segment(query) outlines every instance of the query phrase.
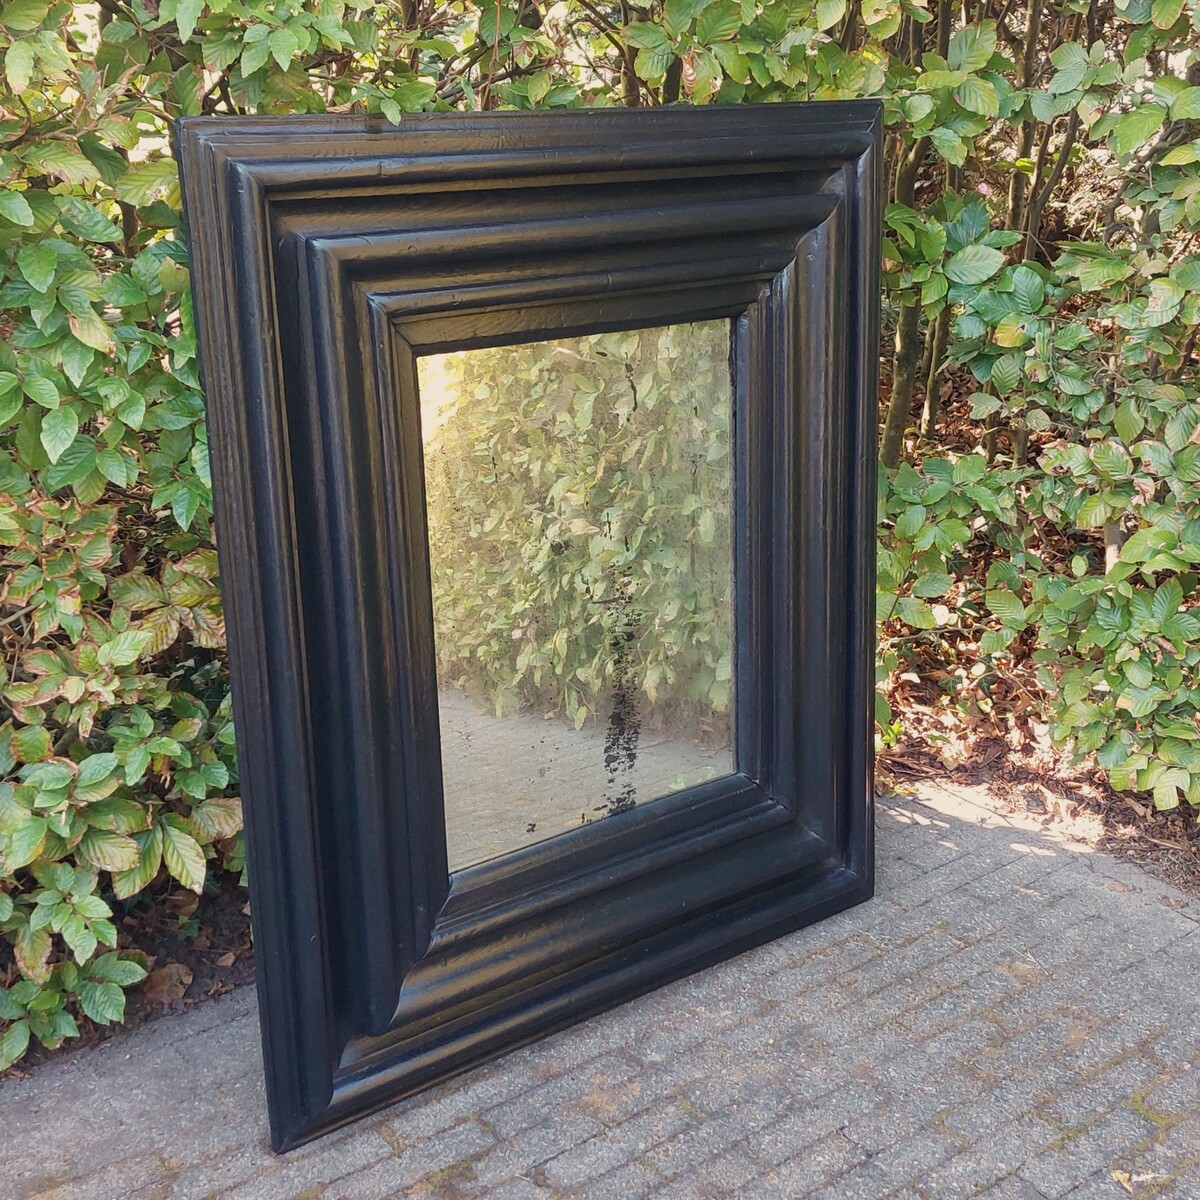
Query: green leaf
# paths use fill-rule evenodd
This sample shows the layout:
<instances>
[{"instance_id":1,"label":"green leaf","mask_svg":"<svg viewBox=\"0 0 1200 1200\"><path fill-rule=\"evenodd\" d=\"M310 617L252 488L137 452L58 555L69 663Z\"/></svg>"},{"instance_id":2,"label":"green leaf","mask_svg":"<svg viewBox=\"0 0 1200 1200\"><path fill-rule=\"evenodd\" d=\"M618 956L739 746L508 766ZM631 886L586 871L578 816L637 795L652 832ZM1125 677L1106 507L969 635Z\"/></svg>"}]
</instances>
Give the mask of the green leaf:
<instances>
[{"instance_id":1,"label":"green leaf","mask_svg":"<svg viewBox=\"0 0 1200 1200\"><path fill-rule=\"evenodd\" d=\"M48 175L53 175L74 186L97 182L100 178L100 173L87 157L80 152L77 142L55 139L34 144L22 155L28 162Z\"/></svg>"},{"instance_id":2,"label":"green leaf","mask_svg":"<svg viewBox=\"0 0 1200 1200\"><path fill-rule=\"evenodd\" d=\"M1161 164L1166 166L1187 165L1200 161L1200 142L1190 142L1170 149L1160 159Z\"/></svg>"},{"instance_id":3,"label":"green leaf","mask_svg":"<svg viewBox=\"0 0 1200 1200\"><path fill-rule=\"evenodd\" d=\"M31 863L41 854L48 830L48 821L45 817L28 816L15 825L7 838L3 854L4 871L10 873Z\"/></svg>"},{"instance_id":4,"label":"green leaf","mask_svg":"<svg viewBox=\"0 0 1200 1200\"><path fill-rule=\"evenodd\" d=\"M1179 792L1187 790L1190 784L1190 773L1180 768L1171 768L1160 775L1153 786L1153 796L1156 809L1163 810L1173 809L1179 805Z\"/></svg>"},{"instance_id":5,"label":"green leaf","mask_svg":"<svg viewBox=\"0 0 1200 1200\"><path fill-rule=\"evenodd\" d=\"M1112 145L1118 154L1124 156L1143 146L1159 131L1167 114L1167 108L1158 104L1144 104L1133 110L1118 117L1114 124L1111 137Z\"/></svg>"},{"instance_id":6,"label":"green leaf","mask_svg":"<svg viewBox=\"0 0 1200 1200\"><path fill-rule=\"evenodd\" d=\"M243 41L244 48L240 57L240 68L243 78L248 78L265 65L271 56L271 50L267 40L269 29L266 25L258 24L250 27L245 34Z\"/></svg>"},{"instance_id":7,"label":"green leaf","mask_svg":"<svg viewBox=\"0 0 1200 1200\"><path fill-rule=\"evenodd\" d=\"M143 161L132 167L122 176L115 189L119 199L136 206L144 206L158 193L178 182L177 167L173 160L166 158Z\"/></svg>"},{"instance_id":8,"label":"green leaf","mask_svg":"<svg viewBox=\"0 0 1200 1200\"><path fill-rule=\"evenodd\" d=\"M78 388L82 383L91 364L94 359L94 353L93 349L76 340L69 340L62 343L61 347L63 371L74 386Z\"/></svg>"},{"instance_id":9,"label":"green leaf","mask_svg":"<svg viewBox=\"0 0 1200 1200\"><path fill-rule=\"evenodd\" d=\"M821 31L827 30L841 21L845 14L847 6L846 0L817 0L815 13L817 29Z\"/></svg>"},{"instance_id":10,"label":"green leaf","mask_svg":"<svg viewBox=\"0 0 1200 1200\"><path fill-rule=\"evenodd\" d=\"M83 760L75 779L74 790L75 799L87 802L103 799L113 791L120 781L112 778L118 767L118 757L114 752L94 754Z\"/></svg>"},{"instance_id":11,"label":"green leaf","mask_svg":"<svg viewBox=\"0 0 1200 1200\"><path fill-rule=\"evenodd\" d=\"M897 538L907 540L915 536L924 524L927 516L927 511L925 507L920 505L912 505L906 509L896 521L895 526L895 533Z\"/></svg>"},{"instance_id":12,"label":"green leaf","mask_svg":"<svg viewBox=\"0 0 1200 1200\"><path fill-rule=\"evenodd\" d=\"M25 395L41 406L48 409L56 409L60 403L60 395L58 389L53 380L39 376L29 376L22 383L22 389Z\"/></svg>"},{"instance_id":13,"label":"green leaf","mask_svg":"<svg viewBox=\"0 0 1200 1200\"><path fill-rule=\"evenodd\" d=\"M698 41L705 46L732 38L742 26L740 8L733 0L718 0L703 9L697 21L695 35Z\"/></svg>"},{"instance_id":14,"label":"green leaf","mask_svg":"<svg viewBox=\"0 0 1200 1200\"><path fill-rule=\"evenodd\" d=\"M173 814L165 814L160 821L163 839L162 856L168 871L182 885L199 894L202 890L207 869L205 855L199 844L186 829L181 819Z\"/></svg>"},{"instance_id":15,"label":"green leaf","mask_svg":"<svg viewBox=\"0 0 1200 1200\"><path fill-rule=\"evenodd\" d=\"M980 652L985 655L997 655L1006 649L1016 637L1018 631L1011 628L1002 628L997 630L988 630L984 632L979 641Z\"/></svg>"},{"instance_id":16,"label":"green leaf","mask_svg":"<svg viewBox=\"0 0 1200 1200\"><path fill-rule=\"evenodd\" d=\"M1094 445L1091 450L1090 455L1097 468L1107 476L1120 478L1128 476L1133 467L1132 461L1124 449L1114 442L1102 442Z\"/></svg>"},{"instance_id":17,"label":"green leaf","mask_svg":"<svg viewBox=\"0 0 1200 1200\"><path fill-rule=\"evenodd\" d=\"M99 647L96 657L101 664L119 667L132 665L138 659L151 637L150 633L130 629L119 634Z\"/></svg>"},{"instance_id":18,"label":"green leaf","mask_svg":"<svg viewBox=\"0 0 1200 1200\"><path fill-rule=\"evenodd\" d=\"M50 7L49 0L8 0L0 14L0 25L9 30L28 31L37 28L44 20Z\"/></svg>"},{"instance_id":19,"label":"green leaf","mask_svg":"<svg viewBox=\"0 0 1200 1200\"><path fill-rule=\"evenodd\" d=\"M913 595L928 599L943 596L954 583L953 577L944 573L931 572L920 576L912 586L911 591Z\"/></svg>"},{"instance_id":20,"label":"green leaf","mask_svg":"<svg viewBox=\"0 0 1200 1200\"><path fill-rule=\"evenodd\" d=\"M690 26L691 22L703 6L705 0L666 0L663 9L663 26L670 37L677 38Z\"/></svg>"},{"instance_id":21,"label":"green leaf","mask_svg":"<svg viewBox=\"0 0 1200 1200\"><path fill-rule=\"evenodd\" d=\"M79 845L79 850L85 860L97 868L111 872L131 871L140 861L139 847L134 838L111 831L92 828L85 833Z\"/></svg>"},{"instance_id":22,"label":"green leaf","mask_svg":"<svg viewBox=\"0 0 1200 1200\"><path fill-rule=\"evenodd\" d=\"M995 23L991 21L985 21L978 25L969 25L956 31L951 37L948 52L948 62L952 70L977 71L987 66L996 48L997 38Z\"/></svg>"},{"instance_id":23,"label":"green leaf","mask_svg":"<svg viewBox=\"0 0 1200 1200\"><path fill-rule=\"evenodd\" d=\"M0 214L15 224L27 227L34 225L34 216L28 201L22 193L15 191L0 191Z\"/></svg>"},{"instance_id":24,"label":"green leaf","mask_svg":"<svg viewBox=\"0 0 1200 1200\"><path fill-rule=\"evenodd\" d=\"M1076 523L1081 528L1097 528L1103 525L1109 518L1111 514L1111 507L1103 497L1094 493L1086 496L1080 506L1076 515Z\"/></svg>"},{"instance_id":25,"label":"green leaf","mask_svg":"<svg viewBox=\"0 0 1200 1200\"><path fill-rule=\"evenodd\" d=\"M944 267L945 273L953 282L969 285L982 284L996 274L1004 264L1005 256L1000 250L976 244L966 246L951 257Z\"/></svg>"},{"instance_id":26,"label":"green leaf","mask_svg":"<svg viewBox=\"0 0 1200 1200\"><path fill-rule=\"evenodd\" d=\"M999 393L1006 396L1013 392L1021 382L1024 362L1024 356L1020 354L1005 354L995 360L991 368L990 378Z\"/></svg>"},{"instance_id":27,"label":"green leaf","mask_svg":"<svg viewBox=\"0 0 1200 1200\"><path fill-rule=\"evenodd\" d=\"M639 49L658 50L666 52L671 51L671 44L664 29L656 23L650 22L636 22L625 27L623 31L624 39L627 44Z\"/></svg>"},{"instance_id":28,"label":"green leaf","mask_svg":"<svg viewBox=\"0 0 1200 1200\"><path fill-rule=\"evenodd\" d=\"M63 405L44 414L41 425L40 440L51 463L56 463L75 440L79 429L79 419L72 405Z\"/></svg>"},{"instance_id":29,"label":"green leaf","mask_svg":"<svg viewBox=\"0 0 1200 1200\"><path fill-rule=\"evenodd\" d=\"M39 293L46 293L52 284L56 273L58 260L56 250L44 241L22 246L17 254L17 265L26 281Z\"/></svg>"},{"instance_id":30,"label":"green leaf","mask_svg":"<svg viewBox=\"0 0 1200 1200\"><path fill-rule=\"evenodd\" d=\"M750 66L748 57L739 51L735 45L728 43L718 43L712 47L712 53L719 63L724 74L730 79L738 83L745 83L749 81L750 75Z\"/></svg>"},{"instance_id":31,"label":"green leaf","mask_svg":"<svg viewBox=\"0 0 1200 1200\"><path fill-rule=\"evenodd\" d=\"M125 607L135 610L161 606L169 603L170 599L167 592L158 581L151 578L141 571L136 571L116 578L109 584L109 594L115 602Z\"/></svg>"},{"instance_id":32,"label":"green leaf","mask_svg":"<svg viewBox=\"0 0 1200 1200\"><path fill-rule=\"evenodd\" d=\"M102 956L90 965L87 972L90 978L113 983L126 987L139 983L146 978L146 971L142 965L132 960L123 958L116 951Z\"/></svg>"},{"instance_id":33,"label":"green leaf","mask_svg":"<svg viewBox=\"0 0 1200 1200\"><path fill-rule=\"evenodd\" d=\"M883 42L899 31L902 16L900 3L896 0L862 0L861 7L864 23L874 38Z\"/></svg>"},{"instance_id":34,"label":"green leaf","mask_svg":"<svg viewBox=\"0 0 1200 1200\"><path fill-rule=\"evenodd\" d=\"M68 324L72 334L80 343L94 350L106 352L113 347L112 331L106 322L93 309L89 308L82 314L68 316Z\"/></svg>"},{"instance_id":35,"label":"green leaf","mask_svg":"<svg viewBox=\"0 0 1200 1200\"><path fill-rule=\"evenodd\" d=\"M70 950L76 962L82 965L96 952L98 941L96 935L86 924L80 915L73 913L64 921L60 934Z\"/></svg>"},{"instance_id":36,"label":"green leaf","mask_svg":"<svg viewBox=\"0 0 1200 1200\"><path fill-rule=\"evenodd\" d=\"M104 981L99 982L89 979L81 982L78 991L80 1005L86 1015L92 1020L100 1024L106 1024L122 1021L125 1009L125 996L121 987L116 983Z\"/></svg>"},{"instance_id":37,"label":"green leaf","mask_svg":"<svg viewBox=\"0 0 1200 1200\"><path fill-rule=\"evenodd\" d=\"M5 1070L24 1056L30 1041L30 1028L28 1020L22 1019L12 1023L0 1037L0 1072Z\"/></svg>"},{"instance_id":38,"label":"green leaf","mask_svg":"<svg viewBox=\"0 0 1200 1200\"><path fill-rule=\"evenodd\" d=\"M1192 257L1174 265L1171 269L1171 277L1184 288L1190 291L1200 291L1200 258Z\"/></svg>"},{"instance_id":39,"label":"green leaf","mask_svg":"<svg viewBox=\"0 0 1200 1200\"><path fill-rule=\"evenodd\" d=\"M114 894L120 899L125 899L137 893L147 886L157 873L162 861L163 835L160 827L156 825L149 830L135 834L133 839L139 844L141 857L138 865L130 870L114 874L112 878Z\"/></svg>"},{"instance_id":40,"label":"green leaf","mask_svg":"<svg viewBox=\"0 0 1200 1200\"><path fill-rule=\"evenodd\" d=\"M1019 630L1024 628L1027 622L1025 606L1016 595L1006 590L993 589L986 591L986 601L989 609L1005 626Z\"/></svg>"},{"instance_id":41,"label":"green leaf","mask_svg":"<svg viewBox=\"0 0 1200 1200\"><path fill-rule=\"evenodd\" d=\"M178 0L175 15L175 19L180 41L186 43L191 37L203 7L203 0Z\"/></svg>"},{"instance_id":42,"label":"green leaf","mask_svg":"<svg viewBox=\"0 0 1200 1200\"><path fill-rule=\"evenodd\" d=\"M956 87L963 83L968 77L967 72L936 69L922 72L915 84L921 88L933 90L950 87Z\"/></svg>"},{"instance_id":43,"label":"green leaf","mask_svg":"<svg viewBox=\"0 0 1200 1200\"><path fill-rule=\"evenodd\" d=\"M1172 118L1176 120L1191 120L1200 119L1200 86L1191 86L1182 91L1172 100L1170 108Z\"/></svg>"},{"instance_id":44,"label":"green leaf","mask_svg":"<svg viewBox=\"0 0 1200 1200\"><path fill-rule=\"evenodd\" d=\"M1114 424L1118 434L1127 446L1133 446L1146 425L1144 420L1130 400L1126 400L1119 407L1114 418Z\"/></svg>"},{"instance_id":45,"label":"green leaf","mask_svg":"<svg viewBox=\"0 0 1200 1200\"><path fill-rule=\"evenodd\" d=\"M35 61L35 52L31 41L20 40L13 43L5 53L4 64L5 75L8 83L14 93L19 94L27 89L32 78Z\"/></svg>"},{"instance_id":46,"label":"green leaf","mask_svg":"<svg viewBox=\"0 0 1200 1200\"><path fill-rule=\"evenodd\" d=\"M955 98L963 108L970 112L986 116L997 116L999 111L999 102L995 88L991 82L975 76L970 76L954 90Z\"/></svg>"},{"instance_id":47,"label":"green leaf","mask_svg":"<svg viewBox=\"0 0 1200 1200\"><path fill-rule=\"evenodd\" d=\"M980 481L987 472L987 460L982 454L969 454L962 457L954 465L952 480L954 484L975 483Z\"/></svg>"},{"instance_id":48,"label":"green leaf","mask_svg":"<svg viewBox=\"0 0 1200 1200\"><path fill-rule=\"evenodd\" d=\"M664 77L674 58L672 50L663 50L641 49L635 60L635 69L638 74L648 80L656 83Z\"/></svg>"},{"instance_id":49,"label":"green leaf","mask_svg":"<svg viewBox=\"0 0 1200 1200\"><path fill-rule=\"evenodd\" d=\"M240 799L227 797L215 797L199 804L192 811L190 820L203 835L204 840L209 841L233 837L241 830L243 823Z\"/></svg>"},{"instance_id":50,"label":"green leaf","mask_svg":"<svg viewBox=\"0 0 1200 1200\"><path fill-rule=\"evenodd\" d=\"M966 161L967 145L952 129L942 126L933 129L929 135L935 148L944 159L953 165L960 166Z\"/></svg>"},{"instance_id":51,"label":"green leaf","mask_svg":"<svg viewBox=\"0 0 1200 1200\"><path fill-rule=\"evenodd\" d=\"M921 629L935 629L937 625L937 620L931 608L921 600L905 596L901 596L896 602L894 616L912 628Z\"/></svg>"},{"instance_id":52,"label":"green leaf","mask_svg":"<svg viewBox=\"0 0 1200 1200\"><path fill-rule=\"evenodd\" d=\"M52 942L48 930L44 927L35 928L31 922L21 929L13 946L13 952L21 971L29 980L39 984L47 982L51 973L49 958L52 948Z\"/></svg>"},{"instance_id":53,"label":"green leaf","mask_svg":"<svg viewBox=\"0 0 1200 1200\"><path fill-rule=\"evenodd\" d=\"M48 730L44 726L32 725L15 729L11 736L11 750L17 761L29 764L43 761L51 755L52 743Z\"/></svg>"},{"instance_id":54,"label":"green leaf","mask_svg":"<svg viewBox=\"0 0 1200 1200\"><path fill-rule=\"evenodd\" d=\"M1150 610L1153 620L1161 628L1168 618L1178 611L1183 601L1183 593L1181 585L1177 579L1170 579L1157 588L1150 605Z\"/></svg>"},{"instance_id":55,"label":"green leaf","mask_svg":"<svg viewBox=\"0 0 1200 1200\"><path fill-rule=\"evenodd\" d=\"M1134 687L1144 689L1150 687L1153 682L1153 674L1150 668L1139 659L1125 661L1122 665L1123 672L1128 680Z\"/></svg>"},{"instance_id":56,"label":"green leaf","mask_svg":"<svg viewBox=\"0 0 1200 1200\"><path fill-rule=\"evenodd\" d=\"M78 484L89 476L95 465L95 448L90 439L79 435L58 460L44 471L42 479L47 490L52 492Z\"/></svg>"},{"instance_id":57,"label":"green leaf","mask_svg":"<svg viewBox=\"0 0 1200 1200\"><path fill-rule=\"evenodd\" d=\"M270 53L282 71L287 71L293 58L301 48L301 44L294 30L286 26L272 30L268 38L268 45Z\"/></svg>"},{"instance_id":58,"label":"green leaf","mask_svg":"<svg viewBox=\"0 0 1200 1200\"><path fill-rule=\"evenodd\" d=\"M1153 0L1151 7L1151 20L1158 29L1169 29L1177 22L1183 11L1184 5L1184 0Z\"/></svg>"},{"instance_id":59,"label":"green leaf","mask_svg":"<svg viewBox=\"0 0 1200 1200\"><path fill-rule=\"evenodd\" d=\"M1023 312L1030 314L1037 313L1044 303L1045 285L1040 275L1032 269L1024 265L1019 265L1013 272L1012 281L1014 295Z\"/></svg>"}]
</instances>

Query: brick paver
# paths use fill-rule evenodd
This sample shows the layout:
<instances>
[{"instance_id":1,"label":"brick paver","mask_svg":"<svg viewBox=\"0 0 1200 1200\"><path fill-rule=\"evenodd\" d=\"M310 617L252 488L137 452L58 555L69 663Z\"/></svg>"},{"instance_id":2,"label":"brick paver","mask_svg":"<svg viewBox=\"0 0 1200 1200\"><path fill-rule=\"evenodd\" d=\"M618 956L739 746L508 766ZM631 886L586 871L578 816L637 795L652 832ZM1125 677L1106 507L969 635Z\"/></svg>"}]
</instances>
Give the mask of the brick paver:
<instances>
[{"instance_id":1,"label":"brick paver","mask_svg":"<svg viewBox=\"0 0 1200 1200\"><path fill-rule=\"evenodd\" d=\"M1122 1200L1200 1200L1200 905L1107 856L1082 852L1030 820L1000 817L977 792L928 788L920 797L884 799L879 808L879 895L871 903L654 993L279 1159L267 1148L253 992L248 990L47 1065L27 1080L0 1084L0 1195L9 1200L380 1200L391 1197L499 1200L701 1200L811 1197L815 1200Z\"/></svg>"}]
</instances>

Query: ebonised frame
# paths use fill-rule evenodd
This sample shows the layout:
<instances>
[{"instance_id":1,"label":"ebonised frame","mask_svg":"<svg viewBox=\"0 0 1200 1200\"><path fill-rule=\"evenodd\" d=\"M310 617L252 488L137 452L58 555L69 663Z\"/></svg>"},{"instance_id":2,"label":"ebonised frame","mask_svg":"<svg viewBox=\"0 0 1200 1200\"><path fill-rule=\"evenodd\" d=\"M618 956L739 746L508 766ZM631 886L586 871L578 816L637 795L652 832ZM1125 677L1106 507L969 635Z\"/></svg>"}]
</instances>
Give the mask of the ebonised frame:
<instances>
[{"instance_id":1,"label":"ebonised frame","mask_svg":"<svg viewBox=\"0 0 1200 1200\"><path fill-rule=\"evenodd\" d=\"M869 897L873 888L871 733L878 262L882 185L881 106L866 101L715 109L422 115L394 127L370 117L186 119L177 130L208 414L248 847L272 1144L282 1151L499 1053ZM735 773L448 877L447 873L415 361L421 353L715 318L731 319L735 465Z\"/></svg>"}]
</instances>

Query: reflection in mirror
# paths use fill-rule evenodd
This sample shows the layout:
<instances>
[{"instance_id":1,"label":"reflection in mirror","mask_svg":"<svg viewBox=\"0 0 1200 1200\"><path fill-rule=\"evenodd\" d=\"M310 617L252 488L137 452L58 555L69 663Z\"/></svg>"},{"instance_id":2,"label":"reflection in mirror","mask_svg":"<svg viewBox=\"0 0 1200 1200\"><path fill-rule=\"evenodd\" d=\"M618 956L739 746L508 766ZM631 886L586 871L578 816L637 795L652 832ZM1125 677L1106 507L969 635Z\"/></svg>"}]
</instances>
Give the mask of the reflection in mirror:
<instances>
[{"instance_id":1,"label":"reflection in mirror","mask_svg":"<svg viewBox=\"0 0 1200 1200\"><path fill-rule=\"evenodd\" d=\"M732 592L729 322L711 322L432 355L418 360L449 864L453 872L732 771Z\"/></svg>"}]
</instances>

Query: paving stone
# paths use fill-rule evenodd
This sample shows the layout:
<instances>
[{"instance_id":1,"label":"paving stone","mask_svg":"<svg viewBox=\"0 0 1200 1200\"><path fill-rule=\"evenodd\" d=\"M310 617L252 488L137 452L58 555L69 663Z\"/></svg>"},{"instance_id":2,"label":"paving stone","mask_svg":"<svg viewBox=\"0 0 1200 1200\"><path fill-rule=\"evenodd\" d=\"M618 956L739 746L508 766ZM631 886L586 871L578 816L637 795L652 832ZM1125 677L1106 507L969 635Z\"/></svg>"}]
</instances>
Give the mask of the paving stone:
<instances>
[{"instance_id":1,"label":"paving stone","mask_svg":"<svg viewBox=\"0 0 1200 1200\"><path fill-rule=\"evenodd\" d=\"M1046 1148L1053 1135L1040 1121L1028 1118L1007 1125L976 1142L963 1137L961 1151L922 1177L921 1184L935 1196L972 1196L998 1186L1016 1173L1023 1163ZM954 1117L951 1113L947 1123Z\"/></svg>"},{"instance_id":2,"label":"paving stone","mask_svg":"<svg viewBox=\"0 0 1200 1200\"><path fill-rule=\"evenodd\" d=\"M831 1183L867 1159L864 1151L839 1133L834 1133L809 1146L801 1153L776 1166L747 1188L749 1194L757 1194L752 1187L763 1187L762 1196L786 1196L792 1198L805 1195Z\"/></svg>"},{"instance_id":3,"label":"paving stone","mask_svg":"<svg viewBox=\"0 0 1200 1200\"><path fill-rule=\"evenodd\" d=\"M573 1194L589 1200L639 1200L659 1190L664 1184L663 1177L651 1167L639 1161L634 1160L596 1179L590 1180L583 1188L575 1189Z\"/></svg>"},{"instance_id":4,"label":"paving stone","mask_svg":"<svg viewBox=\"0 0 1200 1200\"><path fill-rule=\"evenodd\" d=\"M503 1183L488 1192L488 1200L554 1200L553 1190L548 1187L539 1186L529 1180L522 1178L514 1178ZM336 1200L342 1200L339 1196Z\"/></svg>"},{"instance_id":5,"label":"paving stone","mask_svg":"<svg viewBox=\"0 0 1200 1200\"><path fill-rule=\"evenodd\" d=\"M1070 1193L1083 1180L1117 1162L1144 1141L1158 1133L1155 1126L1131 1109L1118 1109L1081 1131L1068 1130L1057 1139L1054 1148L1029 1160L1019 1169L1021 1177L1035 1185L1050 1200L1056 1200Z\"/></svg>"}]
</instances>

